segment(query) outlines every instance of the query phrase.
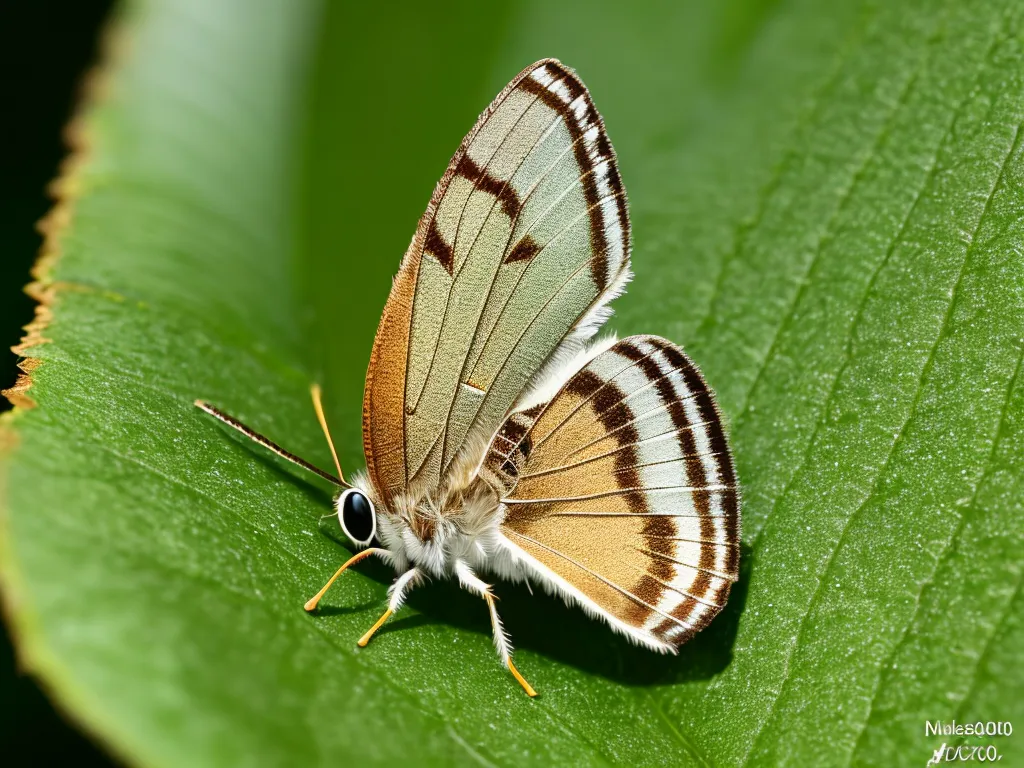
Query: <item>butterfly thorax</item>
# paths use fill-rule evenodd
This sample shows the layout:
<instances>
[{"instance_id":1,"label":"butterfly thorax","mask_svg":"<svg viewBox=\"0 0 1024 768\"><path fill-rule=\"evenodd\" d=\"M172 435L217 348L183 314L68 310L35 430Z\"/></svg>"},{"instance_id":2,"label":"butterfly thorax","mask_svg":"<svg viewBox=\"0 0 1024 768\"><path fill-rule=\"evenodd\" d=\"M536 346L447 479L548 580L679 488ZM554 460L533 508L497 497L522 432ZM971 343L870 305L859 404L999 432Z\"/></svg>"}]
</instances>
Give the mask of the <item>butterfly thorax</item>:
<instances>
[{"instance_id":1,"label":"butterfly thorax","mask_svg":"<svg viewBox=\"0 0 1024 768\"><path fill-rule=\"evenodd\" d=\"M417 484L387 499L364 477L357 478L355 484L373 500L377 511L377 534L381 543L392 555L397 570L404 571L410 564L418 566L437 576L450 576L457 559L482 568L501 549L498 543L500 519L499 486L496 478L473 457L452 469L440 485Z\"/></svg>"}]
</instances>

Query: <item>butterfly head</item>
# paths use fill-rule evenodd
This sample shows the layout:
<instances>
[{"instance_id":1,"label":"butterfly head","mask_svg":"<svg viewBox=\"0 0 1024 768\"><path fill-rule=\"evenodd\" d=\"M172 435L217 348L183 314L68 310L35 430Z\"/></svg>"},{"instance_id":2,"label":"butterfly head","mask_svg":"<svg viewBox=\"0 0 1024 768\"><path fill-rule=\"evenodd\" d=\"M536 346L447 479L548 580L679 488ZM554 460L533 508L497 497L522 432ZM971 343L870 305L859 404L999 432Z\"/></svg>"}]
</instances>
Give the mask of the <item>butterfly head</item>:
<instances>
[{"instance_id":1,"label":"butterfly head","mask_svg":"<svg viewBox=\"0 0 1024 768\"><path fill-rule=\"evenodd\" d=\"M356 545L360 547L368 546L376 535L376 513L373 503L365 493L357 488L348 488L337 497L336 507L339 523L346 536Z\"/></svg>"}]
</instances>

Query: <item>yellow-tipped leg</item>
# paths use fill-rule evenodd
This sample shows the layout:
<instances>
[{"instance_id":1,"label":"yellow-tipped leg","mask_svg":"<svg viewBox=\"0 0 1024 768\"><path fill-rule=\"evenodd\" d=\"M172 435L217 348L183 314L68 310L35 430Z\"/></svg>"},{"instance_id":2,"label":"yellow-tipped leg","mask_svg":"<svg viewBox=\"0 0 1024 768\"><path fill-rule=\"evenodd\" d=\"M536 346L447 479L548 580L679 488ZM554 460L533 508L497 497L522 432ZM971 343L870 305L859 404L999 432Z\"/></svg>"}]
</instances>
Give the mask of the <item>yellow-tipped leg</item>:
<instances>
[{"instance_id":1,"label":"yellow-tipped leg","mask_svg":"<svg viewBox=\"0 0 1024 768\"><path fill-rule=\"evenodd\" d=\"M514 665L510 657L508 663L508 667L513 676L522 687L527 695L531 698L538 696L536 690L525 680Z\"/></svg>"},{"instance_id":2,"label":"yellow-tipped leg","mask_svg":"<svg viewBox=\"0 0 1024 768\"><path fill-rule=\"evenodd\" d=\"M409 569L397 578L390 589L390 600L388 608L378 620L357 642L359 647L365 647L373 636L386 621L392 615L402 606L407 593L423 575L416 567Z\"/></svg>"},{"instance_id":3,"label":"yellow-tipped leg","mask_svg":"<svg viewBox=\"0 0 1024 768\"><path fill-rule=\"evenodd\" d=\"M392 615L393 611L389 608L384 613L370 629L356 642L359 647L365 647L376 632L385 622Z\"/></svg>"},{"instance_id":4,"label":"yellow-tipped leg","mask_svg":"<svg viewBox=\"0 0 1024 768\"><path fill-rule=\"evenodd\" d=\"M488 591L483 594L488 606L492 623L492 627L496 641L499 645L499 649L506 663L509 670L528 696L532 698L537 697L537 692L521 674L512 662L511 653L506 644L505 634L498 616L495 604L496 597Z\"/></svg>"},{"instance_id":5,"label":"yellow-tipped leg","mask_svg":"<svg viewBox=\"0 0 1024 768\"><path fill-rule=\"evenodd\" d=\"M384 552L384 550L377 548L370 548L358 553L345 562L318 593L304 604L304 608L307 612L311 612L315 610L320 600L334 582L346 569L373 554Z\"/></svg>"}]
</instances>

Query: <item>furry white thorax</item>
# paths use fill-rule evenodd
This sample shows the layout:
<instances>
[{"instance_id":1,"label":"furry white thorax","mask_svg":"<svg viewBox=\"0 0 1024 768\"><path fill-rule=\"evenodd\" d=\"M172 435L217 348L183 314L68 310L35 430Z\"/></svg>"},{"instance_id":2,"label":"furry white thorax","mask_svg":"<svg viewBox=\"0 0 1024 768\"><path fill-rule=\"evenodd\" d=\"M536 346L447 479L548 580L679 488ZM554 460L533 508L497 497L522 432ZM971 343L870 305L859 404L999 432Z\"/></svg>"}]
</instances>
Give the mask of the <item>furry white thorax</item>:
<instances>
[{"instance_id":1,"label":"furry white thorax","mask_svg":"<svg viewBox=\"0 0 1024 768\"><path fill-rule=\"evenodd\" d=\"M443 485L437 488L413 488L395 497L389 507L385 507L367 475L360 471L351 482L374 503L378 539L381 547L388 552L392 565L400 575L413 566L436 578L456 577L459 562L476 571L493 575L515 582L526 579L524 569L510 555L506 540L499 529L504 514L497 489L480 470L488 445L488 439L477 437L467 441L467 447L455 462Z\"/></svg>"}]
</instances>

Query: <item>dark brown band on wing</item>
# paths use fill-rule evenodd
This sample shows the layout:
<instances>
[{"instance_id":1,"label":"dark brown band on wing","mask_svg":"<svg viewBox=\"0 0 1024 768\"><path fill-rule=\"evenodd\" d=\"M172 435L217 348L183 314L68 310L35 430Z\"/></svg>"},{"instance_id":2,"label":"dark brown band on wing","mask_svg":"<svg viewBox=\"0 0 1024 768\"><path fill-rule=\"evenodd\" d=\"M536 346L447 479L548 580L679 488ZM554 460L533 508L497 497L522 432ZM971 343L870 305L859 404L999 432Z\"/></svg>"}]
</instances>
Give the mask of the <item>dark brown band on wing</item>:
<instances>
[{"instance_id":1,"label":"dark brown band on wing","mask_svg":"<svg viewBox=\"0 0 1024 768\"><path fill-rule=\"evenodd\" d=\"M625 392L611 381L603 381L592 393L591 405L606 434L615 434L616 440L623 449L615 454L614 469L616 484L620 489L638 489L642 486L640 474L637 469L638 457L634 444L639 440L639 433L633 422L635 414L624 402ZM656 605L662 586L655 580L672 573L671 563L652 563L650 576L644 573L633 592L649 605ZM651 609L641 603L633 602L623 618L636 626L642 626L651 614ZM624 499L629 510L636 513L648 512L645 495L642 490L629 490L624 493ZM658 518L646 518L644 528L645 537L649 526L653 529L666 530L674 527L670 521ZM589 375L600 381L600 378L588 371Z\"/></svg>"},{"instance_id":2,"label":"dark brown band on wing","mask_svg":"<svg viewBox=\"0 0 1024 768\"><path fill-rule=\"evenodd\" d=\"M456 172L474 184L476 188L493 196L501 203L503 211L511 220L515 219L521 207L521 201L512 184L497 178L486 169L482 169L470 156L468 151L463 157L458 166Z\"/></svg>"},{"instance_id":3,"label":"dark brown band on wing","mask_svg":"<svg viewBox=\"0 0 1024 768\"><path fill-rule=\"evenodd\" d=\"M676 347L660 340L657 344L670 364L682 371L685 384L691 393L699 393L695 399L700 419L706 423L705 428L713 454L706 458L713 463L718 477L706 477L706 484L721 484L727 487L723 490L712 492L699 492L694 496L695 505L702 514L706 514L710 507L712 493L716 494L720 503L726 527L726 541L735 542L738 536L738 509L735 473L718 410L710 390L696 366ZM703 547L701 552L700 568L714 569L716 557L715 548ZM715 538L714 520L701 518L701 538ZM726 573L734 577L738 574L738 550L732 550L732 556L726 563ZM701 463L699 471L703 475L704 469Z\"/></svg>"},{"instance_id":4,"label":"dark brown band on wing","mask_svg":"<svg viewBox=\"0 0 1024 768\"><path fill-rule=\"evenodd\" d=\"M484 466L492 472L504 487L506 492L511 492L517 483L523 468L532 450L533 444L529 432L545 404L543 403L526 410L513 413L506 419L491 442L491 446L485 459Z\"/></svg>"},{"instance_id":5,"label":"dark brown band on wing","mask_svg":"<svg viewBox=\"0 0 1024 768\"><path fill-rule=\"evenodd\" d=\"M653 356L631 342L616 344L615 351L633 361L655 388L671 419L685 467L687 484L697 489L721 483L729 487L720 491L698 490L693 492L694 505L699 515L700 537L705 543L699 549L698 572L684 599L671 611L672 619L664 619L654 630L654 634L664 638L672 631L674 644L682 644L709 622L718 611L702 610L701 603L723 606L728 596L730 583L738 573L739 550L735 543L738 535L737 494L735 488L735 476L718 412L707 384L691 361L676 346L654 337L649 340L665 361L660 365ZM687 389L685 396L693 399L714 454L701 458L698 454L693 427L669 374L680 372ZM671 557L675 546L670 540L674 533L674 524L667 519L649 518L642 532L649 551ZM655 557L647 571L661 583L656 585L642 579L637 588L648 590L651 599L671 582L675 568L668 559ZM716 494L724 514L716 519L709 515ZM649 523L667 523L671 531L660 531ZM712 576L717 567L721 567L727 580ZM676 619L690 625L680 634ZM721 565L717 563L719 551L725 553ZM724 529L720 534L715 526L724 524ZM659 571L667 571L668 577L658 575ZM705 468L704 460L714 462Z\"/></svg>"},{"instance_id":6,"label":"dark brown band on wing","mask_svg":"<svg viewBox=\"0 0 1024 768\"><path fill-rule=\"evenodd\" d=\"M690 422L671 382L656 361L649 354L636 360L637 365L657 391L661 402L665 404L674 428L680 453L684 458L685 484L694 488L700 488L708 484L701 458L697 455L697 450ZM700 516L699 522L701 539L711 540L715 535L714 522L706 517L710 509L708 494L703 491L697 491L693 493L694 506ZM648 548L652 551L661 551L657 548L664 545L664 534L655 522L656 518L648 518L642 531ZM701 567L714 567L714 548L701 546ZM652 570L663 570L674 576L675 568L667 561L656 559L652 562Z\"/></svg>"},{"instance_id":7,"label":"dark brown band on wing","mask_svg":"<svg viewBox=\"0 0 1024 768\"><path fill-rule=\"evenodd\" d=\"M609 161L608 185L617 202L617 209L623 236L623 253L628 252L628 219L621 178L615 165L614 155L599 116L589 96L575 77L571 73L547 64L548 73L564 86L569 98L568 102L546 86L531 77L524 78L519 87L537 98L561 116L571 136L575 159L581 171L581 183L589 212L591 249L593 254L591 264L593 276L599 291L603 291L609 283L608 246L603 213L599 204L600 196L594 174L590 172L599 163L605 160ZM579 140L585 131L584 125L588 129L593 126L598 127L595 153L589 148L588 142ZM583 100L583 110L578 114L570 105L579 99Z\"/></svg>"},{"instance_id":8,"label":"dark brown band on wing","mask_svg":"<svg viewBox=\"0 0 1024 768\"><path fill-rule=\"evenodd\" d=\"M671 365L683 372L684 381L690 392L699 393L696 399L701 421L708 423L708 432L712 450L720 457L717 463L719 474L718 482L731 487L735 485L735 475L724 432L721 425L721 418L709 388L697 368L677 347L661 339L655 339L651 342L659 347Z\"/></svg>"},{"instance_id":9,"label":"dark brown band on wing","mask_svg":"<svg viewBox=\"0 0 1024 768\"><path fill-rule=\"evenodd\" d=\"M453 275L454 259L454 253L451 245L446 242L437 227L436 220L432 220L426 238L424 245L424 251L433 256L445 269L449 275Z\"/></svg>"},{"instance_id":10,"label":"dark brown band on wing","mask_svg":"<svg viewBox=\"0 0 1024 768\"><path fill-rule=\"evenodd\" d=\"M514 246L502 263L507 264L519 261L528 261L541 251L541 247L537 243L532 236L526 235Z\"/></svg>"}]
</instances>

